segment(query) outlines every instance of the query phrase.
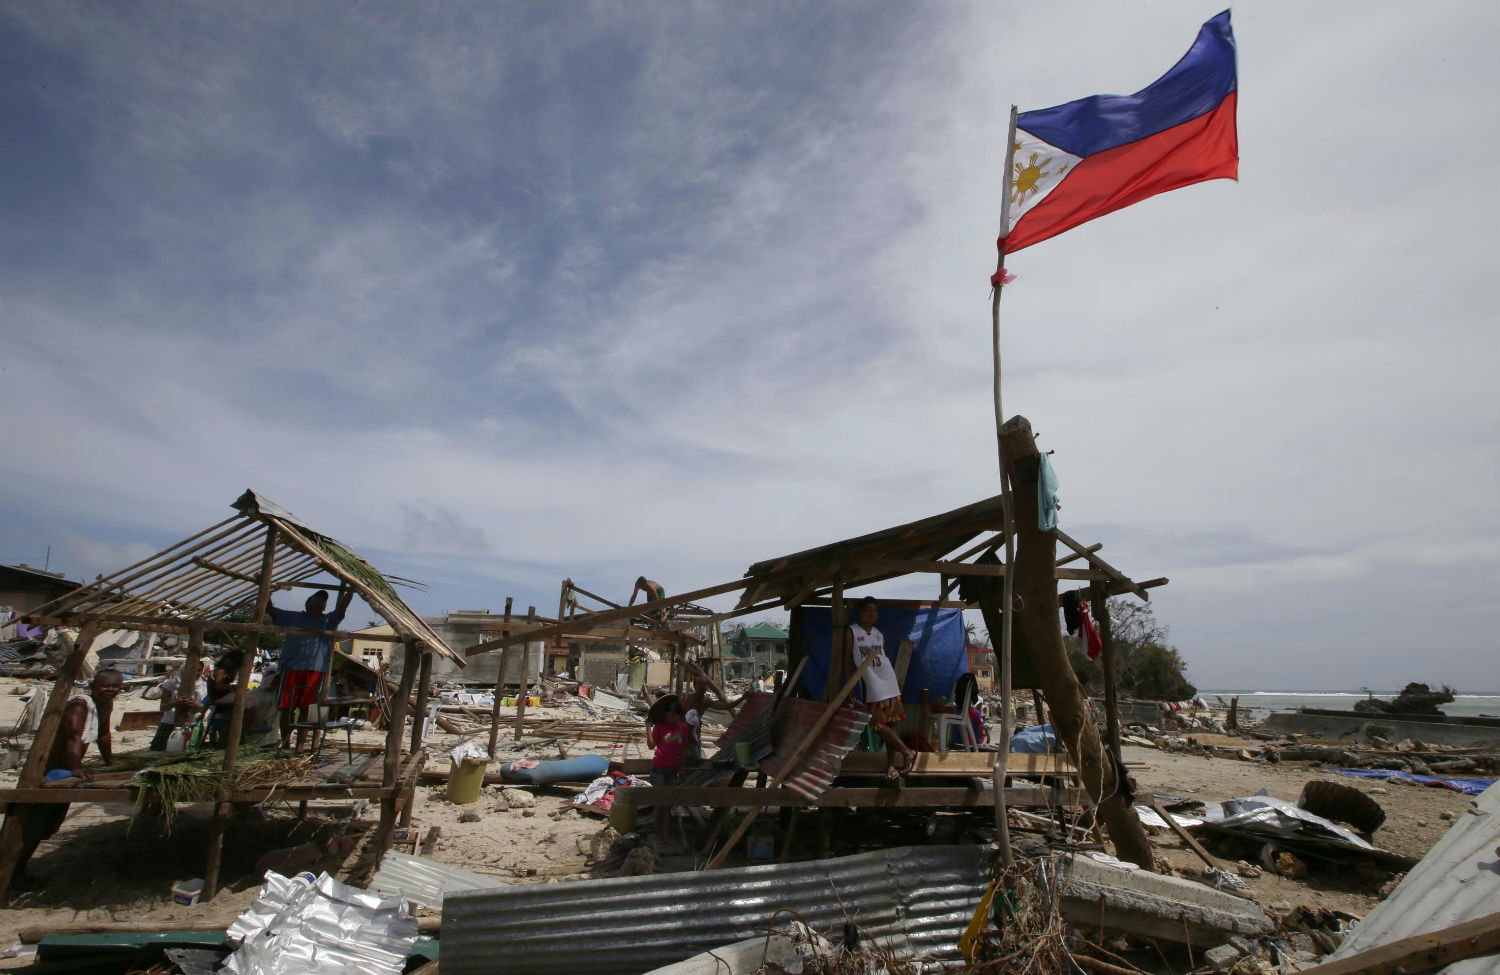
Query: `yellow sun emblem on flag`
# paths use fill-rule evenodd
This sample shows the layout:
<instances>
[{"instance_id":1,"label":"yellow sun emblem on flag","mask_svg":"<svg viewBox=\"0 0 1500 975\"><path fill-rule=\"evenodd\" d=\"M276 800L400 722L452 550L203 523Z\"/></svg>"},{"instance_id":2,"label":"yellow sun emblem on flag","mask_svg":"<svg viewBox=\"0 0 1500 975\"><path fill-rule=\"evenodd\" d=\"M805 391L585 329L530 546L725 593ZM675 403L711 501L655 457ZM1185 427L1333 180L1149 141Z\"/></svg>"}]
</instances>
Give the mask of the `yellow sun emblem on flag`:
<instances>
[{"instance_id":1,"label":"yellow sun emblem on flag","mask_svg":"<svg viewBox=\"0 0 1500 975\"><path fill-rule=\"evenodd\" d=\"M1035 195L1040 191L1039 182L1053 173L1049 173L1048 166L1053 162L1053 158L1049 156L1039 160L1039 153L1032 152L1026 162L1015 161L1011 198L1011 202L1018 205L1024 202L1028 195ZM1068 164L1064 163L1055 174L1059 176L1066 172ZM1020 149L1019 142L1014 147Z\"/></svg>"}]
</instances>

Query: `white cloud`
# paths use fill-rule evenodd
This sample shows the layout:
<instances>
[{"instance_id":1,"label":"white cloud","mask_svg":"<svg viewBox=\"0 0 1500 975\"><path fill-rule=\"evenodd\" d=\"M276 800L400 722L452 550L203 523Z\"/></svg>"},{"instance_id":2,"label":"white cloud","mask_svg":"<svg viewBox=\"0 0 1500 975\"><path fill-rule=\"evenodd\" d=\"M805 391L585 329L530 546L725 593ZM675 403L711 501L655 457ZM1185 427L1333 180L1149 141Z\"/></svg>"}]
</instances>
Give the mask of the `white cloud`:
<instances>
[{"instance_id":1,"label":"white cloud","mask_svg":"<svg viewBox=\"0 0 1500 975\"><path fill-rule=\"evenodd\" d=\"M348 13L316 20L288 7L241 23L224 11L146 29L83 12L23 11L27 30L84 66L88 84L49 96L92 135L78 146L116 210L104 227L140 238L138 269L68 287L68 259L14 280L0 306L9 331L5 386L26 416L3 443L27 458L0 500L167 541L224 515L228 501L250 485L366 551L426 570L436 590L542 599L564 574L619 587L647 568L677 591L737 576L748 562L945 510L995 491L987 283L993 265L1006 111L1143 86L1173 62L1214 8L954 7L786 12L714 8L669 13L599 6L565 23L482 7L449 7L402 24ZM1500 425L1493 394L1497 149L1494 9L1265 4L1234 13L1240 44L1242 178L1167 194L1015 255L1004 305L1005 407L1030 416L1062 475L1065 525L1101 539L1122 569L1174 581L1155 597L1202 683L1239 675L1249 627L1265 659L1292 661L1311 643L1328 649L1304 679L1331 687L1355 660L1395 671L1407 656L1412 612L1446 634L1459 682L1493 681ZM1357 637L1318 606L1354 598L1374 623ZM387 171L367 159L373 135L411 148Z\"/></svg>"}]
</instances>

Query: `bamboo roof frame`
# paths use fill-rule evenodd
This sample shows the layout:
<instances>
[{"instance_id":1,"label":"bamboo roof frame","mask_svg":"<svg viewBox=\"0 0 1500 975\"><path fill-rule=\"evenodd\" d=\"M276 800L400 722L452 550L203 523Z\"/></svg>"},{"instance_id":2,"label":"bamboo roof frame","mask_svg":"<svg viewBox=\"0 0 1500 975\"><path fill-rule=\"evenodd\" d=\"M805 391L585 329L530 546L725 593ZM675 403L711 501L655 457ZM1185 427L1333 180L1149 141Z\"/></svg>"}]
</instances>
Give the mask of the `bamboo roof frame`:
<instances>
[{"instance_id":1,"label":"bamboo roof frame","mask_svg":"<svg viewBox=\"0 0 1500 975\"><path fill-rule=\"evenodd\" d=\"M223 630L290 634L312 632L258 623L227 623L224 619L240 607L254 605L260 584L258 573L263 554L266 527L276 528L271 590L350 588L396 631L391 637L363 635L362 639L417 643L423 653L439 653L463 667L466 663L396 592L391 578L383 575L358 551L311 526L253 490L247 490L232 504L236 514L135 564L84 585L29 612L35 622L50 625L77 625L93 621L110 627L186 633L190 624L209 624ZM337 630L328 635L338 640L354 634Z\"/></svg>"}]
</instances>

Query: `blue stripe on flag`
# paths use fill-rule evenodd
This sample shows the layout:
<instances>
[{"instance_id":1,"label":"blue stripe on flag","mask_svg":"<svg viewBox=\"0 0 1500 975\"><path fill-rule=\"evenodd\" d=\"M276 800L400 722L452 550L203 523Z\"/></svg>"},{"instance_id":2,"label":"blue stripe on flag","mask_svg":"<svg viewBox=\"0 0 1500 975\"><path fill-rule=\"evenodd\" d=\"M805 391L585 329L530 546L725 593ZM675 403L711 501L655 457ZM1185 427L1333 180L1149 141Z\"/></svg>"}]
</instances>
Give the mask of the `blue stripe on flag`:
<instances>
[{"instance_id":1,"label":"blue stripe on flag","mask_svg":"<svg viewBox=\"0 0 1500 975\"><path fill-rule=\"evenodd\" d=\"M1049 108L1019 114L1018 128L1074 156L1085 157L1157 134L1215 110L1236 87L1236 53L1229 13L1227 9L1204 24L1188 53L1162 77L1141 91L1129 96L1109 95L1092 96Z\"/></svg>"}]
</instances>

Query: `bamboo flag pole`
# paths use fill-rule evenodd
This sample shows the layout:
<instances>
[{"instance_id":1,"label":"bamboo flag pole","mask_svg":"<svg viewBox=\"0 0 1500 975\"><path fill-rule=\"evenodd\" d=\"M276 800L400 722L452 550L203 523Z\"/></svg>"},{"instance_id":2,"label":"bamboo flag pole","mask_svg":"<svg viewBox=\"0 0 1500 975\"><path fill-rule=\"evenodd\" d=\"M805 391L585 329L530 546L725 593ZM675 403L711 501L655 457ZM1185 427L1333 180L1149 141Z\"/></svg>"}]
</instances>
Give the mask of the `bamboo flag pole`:
<instances>
[{"instance_id":1,"label":"bamboo flag pole","mask_svg":"<svg viewBox=\"0 0 1500 975\"><path fill-rule=\"evenodd\" d=\"M1003 584L1003 609L999 659L1002 705L1001 731L992 779L998 843L1002 865L1008 869L1013 862L1004 789L1013 724L1012 651L1014 564L1014 524L1010 480L1000 431L1004 421L1002 401L1000 326L999 310L1003 288L1006 237L1008 233L1018 112L1016 105L1011 105L1004 168L1005 173L999 236L997 270L993 285L992 312L993 390L998 457L1005 531L1006 567Z\"/></svg>"}]
</instances>

